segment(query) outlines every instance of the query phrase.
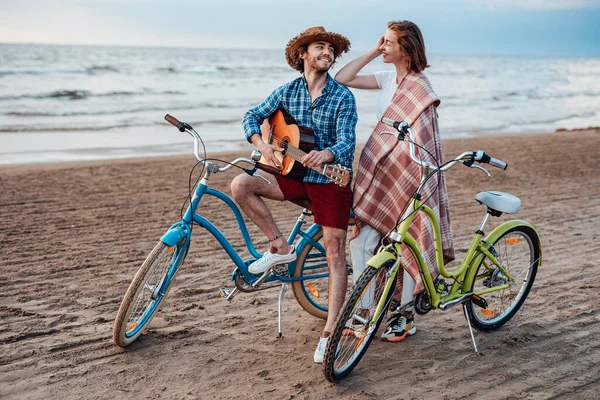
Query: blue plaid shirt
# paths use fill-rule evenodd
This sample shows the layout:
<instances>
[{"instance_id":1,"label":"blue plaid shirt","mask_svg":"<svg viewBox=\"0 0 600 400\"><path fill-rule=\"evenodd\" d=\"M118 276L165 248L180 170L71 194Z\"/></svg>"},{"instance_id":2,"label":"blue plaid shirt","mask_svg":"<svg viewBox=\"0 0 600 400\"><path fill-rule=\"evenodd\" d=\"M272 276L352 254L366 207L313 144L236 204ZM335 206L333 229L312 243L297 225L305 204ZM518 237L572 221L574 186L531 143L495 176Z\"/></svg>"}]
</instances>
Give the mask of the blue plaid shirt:
<instances>
[{"instance_id":1,"label":"blue plaid shirt","mask_svg":"<svg viewBox=\"0 0 600 400\"><path fill-rule=\"evenodd\" d=\"M262 103L251 109L244 115L243 124L247 140L254 134L260 134L260 124L279 109L283 108L295 119L298 124L312 129L315 135L315 150L319 151L327 149L331 151L334 156L333 164L340 164L351 169L354 156L356 139L355 130L358 118L354 96L348 88L338 83L328 74L326 83L321 95L312 103L305 78L302 76L278 88ZM304 182L317 183L330 183L329 179L316 171L309 169L304 177Z\"/></svg>"}]
</instances>

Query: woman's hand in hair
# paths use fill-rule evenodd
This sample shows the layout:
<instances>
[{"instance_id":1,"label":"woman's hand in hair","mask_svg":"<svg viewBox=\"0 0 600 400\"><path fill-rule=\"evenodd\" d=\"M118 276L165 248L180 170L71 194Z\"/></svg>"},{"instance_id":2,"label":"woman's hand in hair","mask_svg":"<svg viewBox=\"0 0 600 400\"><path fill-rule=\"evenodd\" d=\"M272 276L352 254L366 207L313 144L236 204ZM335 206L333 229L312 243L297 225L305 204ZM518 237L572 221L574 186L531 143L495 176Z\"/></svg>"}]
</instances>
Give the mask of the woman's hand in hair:
<instances>
[{"instance_id":1,"label":"woman's hand in hair","mask_svg":"<svg viewBox=\"0 0 600 400\"><path fill-rule=\"evenodd\" d=\"M378 40L377 44L375 46L372 50L372 52L378 54L376 55L380 55L384 52L381 49L382 46L385 41L385 40L384 36L381 36Z\"/></svg>"}]
</instances>

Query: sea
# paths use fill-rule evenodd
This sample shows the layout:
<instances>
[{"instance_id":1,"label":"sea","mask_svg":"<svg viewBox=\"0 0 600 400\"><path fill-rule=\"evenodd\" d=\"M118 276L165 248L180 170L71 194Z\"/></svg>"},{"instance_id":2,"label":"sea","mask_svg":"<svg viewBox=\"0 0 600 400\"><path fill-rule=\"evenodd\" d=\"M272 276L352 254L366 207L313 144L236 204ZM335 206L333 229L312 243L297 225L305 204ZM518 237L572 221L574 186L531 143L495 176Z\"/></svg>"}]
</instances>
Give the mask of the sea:
<instances>
[{"instance_id":1,"label":"sea","mask_svg":"<svg viewBox=\"0 0 600 400\"><path fill-rule=\"evenodd\" d=\"M299 76L285 63L284 50L174 48L7 44L0 44L0 165L92 160L192 153L192 139L165 122L164 117L167 113L194 126L202 137L209 153L252 148L244 139L241 119L246 111L260 102L279 86ZM425 71L442 102L438 110L442 138L541 132L600 126L600 58L554 58L431 54L427 56L431 67ZM357 142L365 142L375 125L377 91L354 90L358 108ZM355 50L339 59L331 72L333 76L346 63L362 53ZM391 67L379 60L375 60L364 69L364 74Z\"/></svg>"}]
</instances>

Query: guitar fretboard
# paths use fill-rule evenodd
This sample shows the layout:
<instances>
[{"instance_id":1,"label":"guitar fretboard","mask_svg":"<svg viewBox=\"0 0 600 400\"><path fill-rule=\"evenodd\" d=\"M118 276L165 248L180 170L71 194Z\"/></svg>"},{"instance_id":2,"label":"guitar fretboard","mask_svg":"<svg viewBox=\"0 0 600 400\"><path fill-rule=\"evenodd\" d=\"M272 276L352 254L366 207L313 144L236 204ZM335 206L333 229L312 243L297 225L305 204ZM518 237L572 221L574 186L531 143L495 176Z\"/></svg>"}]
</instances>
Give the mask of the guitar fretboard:
<instances>
[{"instance_id":1,"label":"guitar fretboard","mask_svg":"<svg viewBox=\"0 0 600 400\"><path fill-rule=\"evenodd\" d=\"M269 136L270 142L279 146L284 149L284 154L299 162L303 156L307 154L307 153L292 145L287 142L276 137L275 137L272 132Z\"/></svg>"}]
</instances>

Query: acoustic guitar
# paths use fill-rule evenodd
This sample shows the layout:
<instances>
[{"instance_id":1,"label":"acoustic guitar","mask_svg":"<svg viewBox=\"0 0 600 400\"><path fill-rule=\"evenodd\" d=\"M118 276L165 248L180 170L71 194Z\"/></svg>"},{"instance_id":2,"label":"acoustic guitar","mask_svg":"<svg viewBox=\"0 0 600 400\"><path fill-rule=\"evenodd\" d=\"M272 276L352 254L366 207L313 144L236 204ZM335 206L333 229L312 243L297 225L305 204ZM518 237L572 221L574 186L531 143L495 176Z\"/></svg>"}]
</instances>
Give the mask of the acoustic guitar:
<instances>
[{"instance_id":1,"label":"acoustic guitar","mask_svg":"<svg viewBox=\"0 0 600 400\"><path fill-rule=\"evenodd\" d=\"M261 127L262 139L267 143L277 145L285 150L282 152L275 152L275 156L279 159L283 166L281 174L298 179L302 179L307 172L308 168L302 165L300 161L302 157L314 149L315 140L313 131L310 128L298 125L294 118L284 110L280 109L275 112ZM347 186L351 178L351 173L350 169L340 165L323 164L321 167L310 168L325 176L333 182L343 187ZM269 164L264 158L259 161L264 164Z\"/></svg>"}]
</instances>

